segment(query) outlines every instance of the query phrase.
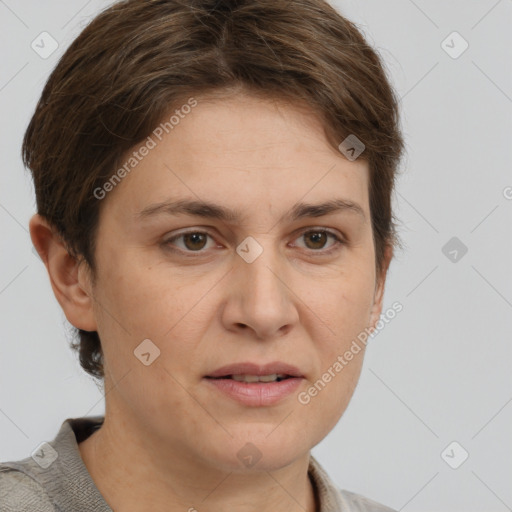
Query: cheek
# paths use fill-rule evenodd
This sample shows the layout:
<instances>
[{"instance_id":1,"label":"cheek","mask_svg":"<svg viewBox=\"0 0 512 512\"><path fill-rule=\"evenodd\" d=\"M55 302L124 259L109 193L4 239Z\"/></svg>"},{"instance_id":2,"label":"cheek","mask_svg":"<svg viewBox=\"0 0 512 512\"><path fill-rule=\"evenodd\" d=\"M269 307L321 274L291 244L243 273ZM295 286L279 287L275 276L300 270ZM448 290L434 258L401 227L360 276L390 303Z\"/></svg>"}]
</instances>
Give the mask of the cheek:
<instances>
[{"instance_id":1,"label":"cheek","mask_svg":"<svg viewBox=\"0 0 512 512\"><path fill-rule=\"evenodd\" d=\"M114 326L118 331L122 325L123 337L128 331L133 340L150 338L159 339L175 325L191 308L191 303L195 294L193 288L181 285L180 278L173 275L170 269L168 273L157 267L137 266L129 261L110 269L104 281L102 294L110 305L119 326ZM112 323L113 318L107 318L107 323Z\"/></svg>"},{"instance_id":2,"label":"cheek","mask_svg":"<svg viewBox=\"0 0 512 512\"><path fill-rule=\"evenodd\" d=\"M316 293L309 293L305 302L310 312L307 316L309 323L306 327L312 339L318 359L318 366L308 394L301 403L309 402L304 406L309 412L304 419L313 423L316 415L322 415L325 434L337 422L345 410L352 396L361 371L366 346L364 342L370 320L371 307L373 303L373 282L362 274L352 273L351 278L344 279L340 278L337 282L323 283Z\"/></svg>"},{"instance_id":3,"label":"cheek","mask_svg":"<svg viewBox=\"0 0 512 512\"><path fill-rule=\"evenodd\" d=\"M202 291L198 287L172 282L178 280L169 273L169 280L165 280L161 270L120 264L115 267L106 268L99 293L97 311L99 333L102 340L106 369L116 384L116 394L125 402L136 409L139 417L161 417L164 424L177 421L176 414L191 407L191 400L183 385L183 378L176 369L193 367L194 341L197 337L196 329L201 325L200 310L200 304L194 306L209 287ZM142 357L139 347L143 341L150 339L152 343L143 345L149 353L150 364L146 365L135 353ZM189 343L182 342L191 339Z\"/></svg>"},{"instance_id":4,"label":"cheek","mask_svg":"<svg viewBox=\"0 0 512 512\"><path fill-rule=\"evenodd\" d=\"M209 324L215 309L208 300L215 292L209 293L216 281L213 276L206 276L192 280L158 267L137 266L127 260L127 264L106 267L99 294L96 315L98 322L98 330L103 343L106 363L118 379L130 369L141 370L141 366L146 368L134 353L143 341L148 339L157 347L147 344L158 356L155 360L161 367L161 375L155 374L154 370L140 374L141 381L155 382L156 380L170 378L165 369L171 373L184 364L190 369L195 361L194 352L204 330Z\"/></svg>"},{"instance_id":5,"label":"cheek","mask_svg":"<svg viewBox=\"0 0 512 512\"><path fill-rule=\"evenodd\" d=\"M343 364L339 362L336 366L336 359L338 355L343 355L344 351L339 351L326 358L327 362L318 376L305 390L298 398L299 403L300 429L311 437L313 446L322 441L332 430L345 412L352 397L360 375L364 353L364 346L350 361Z\"/></svg>"},{"instance_id":6,"label":"cheek","mask_svg":"<svg viewBox=\"0 0 512 512\"><path fill-rule=\"evenodd\" d=\"M363 274L363 272L346 272L346 277L319 283L313 292L304 290L304 302L307 306L306 310L310 311L307 316L310 323L307 328L312 334L317 345L326 358L336 358L339 353L343 353L355 338L369 326L374 296L374 282Z\"/></svg>"}]
</instances>

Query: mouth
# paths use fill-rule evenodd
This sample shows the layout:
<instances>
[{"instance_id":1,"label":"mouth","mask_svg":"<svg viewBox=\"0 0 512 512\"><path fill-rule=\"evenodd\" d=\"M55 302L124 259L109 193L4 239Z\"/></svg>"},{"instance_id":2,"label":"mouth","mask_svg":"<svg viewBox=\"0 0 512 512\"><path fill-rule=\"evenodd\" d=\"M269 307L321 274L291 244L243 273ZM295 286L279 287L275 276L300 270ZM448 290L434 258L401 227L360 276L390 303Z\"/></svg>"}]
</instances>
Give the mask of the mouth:
<instances>
[{"instance_id":1,"label":"mouth","mask_svg":"<svg viewBox=\"0 0 512 512\"><path fill-rule=\"evenodd\" d=\"M296 367L283 362L278 361L265 364L258 364L250 362L245 362L230 364L217 369L204 377L212 379L232 379L241 382L246 382L250 383L259 382L270 382L279 381L291 378L303 378L304 376L300 370Z\"/></svg>"},{"instance_id":2,"label":"mouth","mask_svg":"<svg viewBox=\"0 0 512 512\"><path fill-rule=\"evenodd\" d=\"M302 384L305 377L298 368L282 362L277 362L260 365L248 362L228 365L218 369L203 378L211 385L215 393L219 392L223 396L249 407L263 407L276 405L282 402L295 393Z\"/></svg>"},{"instance_id":3,"label":"mouth","mask_svg":"<svg viewBox=\"0 0 512 512\"><path fill-rule=\"evenodd\" d=\"M215 377L207 376L206 378L219 380L224 379L231 379L238 382L253 383L260 383L280 382L284 380L292 378L297 378L290 375L284 374L255 375L239 374L234 375L228 375L220 377Z\"/></svg>"}]
</instances>

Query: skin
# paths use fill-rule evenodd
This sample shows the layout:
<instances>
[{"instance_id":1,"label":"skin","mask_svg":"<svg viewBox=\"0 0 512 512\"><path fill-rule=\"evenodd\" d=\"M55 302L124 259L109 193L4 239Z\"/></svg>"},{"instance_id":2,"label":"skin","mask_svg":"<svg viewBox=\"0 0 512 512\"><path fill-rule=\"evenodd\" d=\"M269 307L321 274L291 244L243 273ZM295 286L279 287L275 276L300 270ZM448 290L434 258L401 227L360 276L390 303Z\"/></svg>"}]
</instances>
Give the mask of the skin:
<instances>
[{"instance_id":1,"label":"skin","mask_svg":"<svg viewBox=\"0 0 512 512\"><path fill-rule=\"evenodd\" d=\"M69 322L79 328L100 333L105 363L106 412L104 426L79 445L81 456L98 488L112 509L126 511L209 511L314 511L319 509L307 474L310 452L335 426L350 401L360 374L364 349L307 405L300 404L296 396L317 381L365 328L373 327L381 315L385 278L393 249L387 248L383 273L377 277L368 198L368 165L362 158L351 162L327 143L320 120L307 108L239 93L219 100L197 97L198 105L102 200L96 256L98 275L94 283L86 265L78 265L44 219L35 214L29 223L32 240L48 270L52 288ZM260 362L283 361L298 367L306 377L298 391L272 407L251 407L239 404L210 387L203 377L223 365L245 361ZM204 199L242 212L246 218L236 223L185 215L135 219L143 207L169 199ZM365 218L351 210L279 223L279 219L300 201L314 204L340 197L361 205ZM136 347L147 337L160 349L160 356L147 367L133 354ZM250 264L239 256L235 248L249 235L263 247L263 253ZM249 441L263 454L257 465L247 469L236 454ZM183 237L164 243L187 228L211 235L198 241ZM316 228L327 228L346 241L339 246L331 236L315 241Z\"/></svg>"}]
</instances>

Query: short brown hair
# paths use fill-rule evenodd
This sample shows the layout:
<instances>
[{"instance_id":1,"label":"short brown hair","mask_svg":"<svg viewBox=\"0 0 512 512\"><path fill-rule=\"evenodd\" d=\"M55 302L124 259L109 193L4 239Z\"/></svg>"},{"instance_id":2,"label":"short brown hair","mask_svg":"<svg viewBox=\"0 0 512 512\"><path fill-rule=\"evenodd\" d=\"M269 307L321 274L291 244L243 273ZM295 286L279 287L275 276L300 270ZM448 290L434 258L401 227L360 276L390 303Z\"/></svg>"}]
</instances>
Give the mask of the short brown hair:
<instances>
[{"instance_id":1,"label":"short brown hair","mask_svg":"<svg viewBox=\"0 0 512 512\"><path fill-rule=\"evenodd\" d=\"M65 242L71 255L87 263L94 278L95 272L95 242L101 203L92 192L109 179L125 153L148 136L170 110L189 96L243 90L270 98L281 98L308 105L323 119L327 140L336 148L348 135L355 134L366 146L360 158L368 161L370 172L369 197L377 273L381 270L386 245L395 246L399 243L391 204L396 172L404 147L399 127L398 101L388 80L379 56L366 42L356 26L323 0L125 0L114 4L99 14L71 44L48 79L24 137L22 151L24 164L32 170L38 211L56 230ZM93 377L104 378L101 344L97 333L74 329L78 342L71 347L78 351L81 367Z\"/></svg>"}]
</instances>

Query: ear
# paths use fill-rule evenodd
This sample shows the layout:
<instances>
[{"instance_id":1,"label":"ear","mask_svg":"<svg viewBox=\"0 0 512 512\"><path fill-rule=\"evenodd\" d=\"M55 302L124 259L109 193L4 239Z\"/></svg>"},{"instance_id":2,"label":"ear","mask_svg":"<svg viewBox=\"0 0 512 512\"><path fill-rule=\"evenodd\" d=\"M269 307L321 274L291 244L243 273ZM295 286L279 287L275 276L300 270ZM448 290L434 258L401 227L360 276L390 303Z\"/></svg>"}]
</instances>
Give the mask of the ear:
<instances>
[{"instance_id":1,"label":"ear","mask_svg":"<svg viewBox=\"0 0 512 512\"><path fill-rule=\"evenodd\" d=\"M370 328L374 329L380 317L382 310L384 291L387 273L393 254L393 248L391 245L387 245L385 249L381 273L377 278L374 299L374 303L371 310L370 319Z\"/></svg>"},{"instance_id":2,"label":"ear","mask_svg":"<svg viewBox=\"0 0 512 512\"><path fill-rule=\"evenodd\" d=\"M89 275L82 266L87 264L83 262L80 266L78 261L69 254L64 243L53 227L39 214L34 214L30 220L29 225L30 234L32 242L47 269L53 291L68 321L77 328L87 331L97 331L97 326L93 311L93 301L92 288Z\"/></svg>"}]
</instances>

